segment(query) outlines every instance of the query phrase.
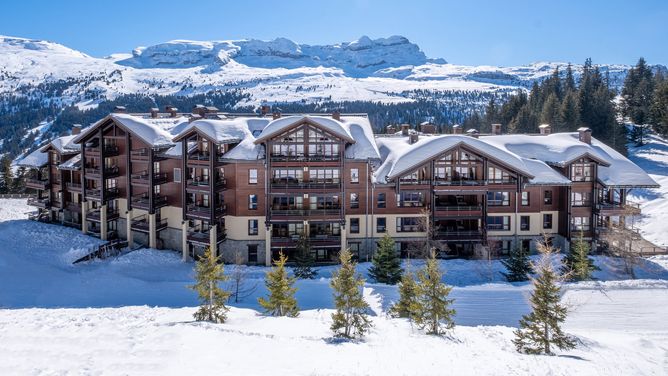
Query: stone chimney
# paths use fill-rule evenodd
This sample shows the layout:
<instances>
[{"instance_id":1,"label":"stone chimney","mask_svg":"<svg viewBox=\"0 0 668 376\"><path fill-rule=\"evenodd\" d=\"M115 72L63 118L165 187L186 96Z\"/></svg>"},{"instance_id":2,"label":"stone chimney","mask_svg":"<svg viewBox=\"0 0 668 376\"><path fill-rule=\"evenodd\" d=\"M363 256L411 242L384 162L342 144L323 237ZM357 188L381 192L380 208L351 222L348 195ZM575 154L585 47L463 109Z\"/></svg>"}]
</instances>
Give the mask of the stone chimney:
<instances>
[{"instance_id":1,"label":"stone chimney","mask_svg":"<svg viewBox=\"0 0 668 376\"><path fill-rule=\"evenodd\" d=\"M470 129L466 131L467 135L472 137L477 138L479 137L479 131L475 129Z\"/></svg>"},{"instance_id":2,"label":"stone chimney","mask_svg":"<svg viewBox=\"0 0 668 376\"><path fill-rule=\"evenodd\" d=\"M158 108L151 108L150 111L151 118L158 118L159 110Z\"/></svg>"},{"instance_id":3,"label":"stone chimney","mask_svg":"<svg viewBox=\"0 0 668 376\"><path fill-rule=\"evenodd\" d=\"M409 135L409 144L415 144L419 139L419 135L416 133L414 133Z\"/></svg>"},{"instance_id":4,"label":"stone chimney","mask_svg":"<svg viewBox=\"0 0 668 376\"><path fill-rule=\"evenodd\" d=\"M463 130L461 126L462 125L456 124L452 126L453 135L454 134L462 134L463 132Z\"/></svg>"},{"instance_id":5,"label":"stone chimney","mask_svg":"<svg viewBox=\"0 0 668 376\"><path fill-rule=\"evenodd\" d=\"M174 107L170 105L166 105L168 106L165 106L165 112L166 112L170 114L170 117L174 118L177 117L178 108Z\"/></svg>"},{"instance_id":6,"label":"stone chimney","mask_svg":"<svg viewBox=\"0 0 668 376\"><path fill-rule=\"evenodd\" d=\"M79 124L74 124L71 130L71 135L79 135L81 132L82 126Z\"/></svg>"},{"instance_id":7,"label":"stone chimney","mask_svg":"<svg viewBox=\"0 0 668 376\"><path fill-rule=\"evenodd\" d=\"M586 127L580 127L582 128L578 128L579 136L579 140L584 143L591 144L591 138L592 132L590 128Z\"/></svg>"},{"instance_id":8,"label":"stone chimney","mask_svg":"<svg viewBox=\"0 0 668 376\"><path fill-rule=\"evenodd\" d=\"M268 105L261 105L260 110L261 116L265 116L266 115L271 111L271 107Z\"/></svg>"},{"instance_id":9,"label":"stone chimney","mask_svg":"<svg viewBox=\"0 0 668 376\"><path fill-rule=\"evenodd\" d=\"M277 107L275 108L274 109L272 114L273 120L275 120L281 118L282 114L281 113L281 109Z\"/></svg>"},{"instance_id":10,"label":"stone chimney","mask_svg":"<svg viewBox=\"0 0 668 376\"><path fill-rule=\"evenodd\" d=\"M401 132L402 136L407 136L409 135L410 125L408 124L401 124Z\"/></svg>"},{"instance_id":11,"label":"stone chimney","mask_svg":"<svg viewBox=\"0 0 668 376\"><path fill-rule=\"evenodd\" d=\"M386 134L393 134L397 131L395 126L390 124L391 125L387 125L385 129Z\"/></svg>"},{"instance_id":12,"label":"stone chimney","mask_svg":"<svg viewBox=\"0 0 668 376\"><path fill-rule=\"evenodd\" d=\"M501 124L497 123L493 123L495 124L491 124L491 128L493 136L494 135L501 135L502 131L501 130Z\"/></svg>"},{"instance_id":13,"label":"stone chimney","mask_svg":"<svg viewBox=\"0 0 668 376\"><path fill-rule=\"evenodd\" d=\"M339 121L341 120L341 112L337 109L332 112L332 119Z\"/></svg>"},{"instance_id":14,"label":"stone chimney","mask_svg":"<svg viewBox=\"0 0 668 376\"><path fill-rule=\"evenodd\" d=\"M436 132L436 126L433 124L429 122L422 122L420 126L420 131L425 134L435 134Z\"/></svg>"},{"instance_id":15,"label":"stone chimney","mask_svg":"<svg viewBox=\"0 0 668 376\"><path fill-rule=\"evenodd\" d=\"M549 124L543 124L539 125L539 131L541 135L547 135L551 134L551 125Z\"/></svg>"},{"instance_id":16,"label":"stone chimney","mask_svg":"<svg viewBox=\"0 0 668 376\"><path fill-rule=\"evenodd\" d=\"M114 113L126 113L127 111L125 107L123 106L115 106L113 110Z\"/></svg>"}]
</instances>

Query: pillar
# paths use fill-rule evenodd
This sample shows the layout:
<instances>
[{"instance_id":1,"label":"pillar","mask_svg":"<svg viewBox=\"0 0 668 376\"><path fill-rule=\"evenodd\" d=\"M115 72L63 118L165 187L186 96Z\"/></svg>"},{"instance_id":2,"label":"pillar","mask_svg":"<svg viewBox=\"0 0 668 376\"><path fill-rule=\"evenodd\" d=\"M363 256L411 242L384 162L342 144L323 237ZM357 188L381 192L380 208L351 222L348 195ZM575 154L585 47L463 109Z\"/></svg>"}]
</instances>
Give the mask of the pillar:
<instances>
[{"instance_id":1,"label":"pillar","mask_svg":"<svg viewBox=\"0 0 668 376\"><path fill-rule=\"evenodd\" d=\"M341 250L344 250L348 248L347 245L347 234L346 227L347 226L343 225L340 228L341 237L340 235L341 241ZM365 220L368 220L368 218L365 218ZM368 234L367 237L368 239Z\"/></svg>"},{"instance_id":2,"label":"pillar","mask_svg":"<svg viewBox=\"0 0 668 376\"><path fill-rule=\"evenodd\" d=\"M218 256L217 241L217 225L212 225L209 231L209 238L210 236L209 242L209 246L211 251L214 256Z\"/></svg>"},{"instance_id":3,"label":"pillar","mask_svg":"<svg viewBox=\"0 0 668 376\"><path fill-rule=\"evenodd\" d=\"M148 214L149 230L149 248L155 249L156 247L156 240L157 236L156 227L156 215L155 213L153 214Z\"/></svg>"},{"instance_id":4,"label":"pillar","mask_svg":"<svg viewBox=\"0 0 668 376\"><path fill-rule=\"evenodd\" d=\"M188 221L182 221L182 229L181 227L182 233L182 261L184 262L188 260L188 244L187 240L188 230Z\"/></svg>"},{"instance_id":5,"label":"pillar","mask_svg":"<svg viewBox=\"0 0 668 376\"><path fill-rule=\"evenodd\" d=\"M81 230L83 234L87 234L87 212L88 208L87 201L82 201L81 204L81 219L82 217L81 226Z\"/></svg>"},{"instance_id":6,"label":"pillar","mask_svg":"<svg viewBox=\"0 0 668 376\"><path fill-rule=\"evenodd\" d=\"M103 240L107 240L108 225L107 220L107 207L106 203L100 206L100 228L101 230L100 235L100 239Z\"/></svg>"},{"instance_id":7,"label":"pillar","mask_svg":"<svg viewBox=\"0 0 668 376\"><path fill-rule=\"evenodd\" d=\"M133 247L133 240L132 221L133 213L132 209L131 209L126 212L126 238L128 243L128 247L131 248Z\"/></svg>"},{"instance_id":8,"label":"pillar","mask_svg":"<svg viewBox=\"0 0 668 376\"><path fill-rule=\"evenodd\" d=\"M265 231L265 265L267 266L271 266L272 264L271 247L271 241L272 225L270 224L266 226Z\"/></svg>"}]
</instances>

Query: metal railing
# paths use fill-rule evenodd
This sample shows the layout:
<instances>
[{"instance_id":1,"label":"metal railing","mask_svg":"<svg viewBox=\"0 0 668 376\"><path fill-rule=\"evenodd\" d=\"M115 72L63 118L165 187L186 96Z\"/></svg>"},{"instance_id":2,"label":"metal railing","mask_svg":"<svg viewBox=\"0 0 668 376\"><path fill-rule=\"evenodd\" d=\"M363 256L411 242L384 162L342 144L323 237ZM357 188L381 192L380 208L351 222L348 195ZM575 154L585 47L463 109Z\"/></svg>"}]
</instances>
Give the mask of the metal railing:
<instances>
[{"instance_id":1,"label":"metal railing","mask_svg":"<svg viewBox=\"0 0 668 376\"><path fill-rule=\"evenodd\" d=\"M226 214L226 205L218 205L216 208L200 206L195 204L188 204L186 208L186 215L190 215L200 217L209 217L213 211L213 216L220 216Z\"/></svg>"},{"instance_id":2,"label":"metal railing","mask_svg":"<svg viewBox=\"0 0 668 376\"><path fill-rule=\"evenodd\" d=\"M436 185L451 186L473 186L486 185L487 182L484 180L476 180L461 179L457 180L434 180L434 184Z\"/></svg>"},{"instance_id":3,"label":"metal railing","mask_svg":"<svg viewBox=\"0 0 668 376\"><path fill-rule=\"evenodd\" d=\"M322 209L279 209L271 208L271 214L277 216L337 216L341 214L340 208Z\"/></svg>"},{"instance_id":4,"label":"metal railing","mask_svg":"<svg viewBox=\"0 0 668 376\"><path fill-rule=\"evenodd\" d=\"M273 180L271 183L271 188L274 189L338 189L342 186L340 182L336 183L327 183L304 181L297 181L293 182L277 181Z\"/></svg>"},{"instance_id":5,"label":"metal railing","mask_svg":"<svg viewBox=\"0 0 668 376\"><path fill-rule=\"evenodd\" d=\"M45 208L50 206L50 199L48 198L42 198L32 197L27 200L27 204L31 206L33 206Z\"/></svg>"},{"instance_id":6,"label":"metal railing","mask_svg":"<svg viewBox=\"0 0 668 376\"><path fill-rule=\"evenodd\" d=\"M47 179L40 179L30 178L25 180L26 186L28 188L38 189L42 189L42 190L47 188L49 184L49 180Z\"/></svg>"},{"instance_id":7,"label":"metal railing","mask_svg":"<svg viewBox=\"0 0 668 376\"><path fill-rule=\"evenodd\" d=\"M434 207L435 211L451 211L455 212L464 211L481 211L482 209L482 205L478 204L476 205L445 205L441 206L437 205Z\"/></svg>"},{"instance_id":8,"label":"metal railing","mask_svg":"<svg viewBox=\"0 0 668 376\"><path fill-rule=\"evenodd\" d=\"M82 187L82 184L77 183L67 182L66 185L67 190L74 191L81 191Z\"/></svg>"}]
</instances>

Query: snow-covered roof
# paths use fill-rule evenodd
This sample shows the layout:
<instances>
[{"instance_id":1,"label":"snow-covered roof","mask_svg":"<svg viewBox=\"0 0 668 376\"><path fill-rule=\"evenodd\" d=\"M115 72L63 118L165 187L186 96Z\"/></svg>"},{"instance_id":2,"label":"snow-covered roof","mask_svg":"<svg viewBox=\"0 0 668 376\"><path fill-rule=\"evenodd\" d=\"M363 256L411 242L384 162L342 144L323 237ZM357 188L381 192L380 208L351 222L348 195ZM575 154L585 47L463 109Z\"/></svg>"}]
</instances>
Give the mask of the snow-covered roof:
<instances>
[{"instance_id":1,"label":"snow-covered roof","mask_svg":"<svg viewBox=\"0 0 668 376\"><path fill-rule=\"evenodd\" d=\"M380 137L376 139L381 148L381 154L385 159L375 175L376 181L383 182L407 173L448 150L460 145L464 145L482 154L495 159L511 169L531 178L535 176L529 169L522 158L513 153L495 146L473 137L461 135L439 135L441 136L423 137L413 144L409 144L407 137Z\"/></svg>"},{"instance_id":2,"label":"snow-covered roof","mask_svg":"<svg viewBox=\"0 0 668 376\"><path fill-rule=\"evenodd\" d=\"M58 166L58 169L71 170L79 170L81 167L81 154L77 154L68 160L62 163Z\"/></svg>"},{"instance_id":3,"label":"snow-covered roof","mask_svg":"<svg viewBox=\"0 0 668 376\"><path fill-rule=\"evenodd\" d=\"M78 153L80 150L80 145L73 142L77 136L75 135L69 135L56 138L52 140L46 145L39 150L46 151L50 147L54 148L58 153L63 154L69 154Z\"/></svg>"},{"instance_id":4,"label":"snow-covered roof","mask_svg":"<svg viewBox=\"0 0 668 376\"><path fill-rule=\"evenodd\" d=\"M286 116L272 121L265 127L257 138L256 143L260 143L267 139L280 134L293 125L306 121L310 122L319 126L333 134L346 140L354 144L355 141L345 126L341 122L331 118L322 116L298 115L294 116Z\"/></svg>"},{"instance_id":5,"label":"snow-covered roof","mask_svg":"<svg viewBox=\"0 0 668 376\"><path fill-rule=\"evenodd\" d=\"M48 163L48 153L41 152L41 149L38 149L25 156L16 162L16 165L20 167L36 168L40 168L44 166Z\"/></svg>"},{"instance_id":6,"label":"snow-covered roof","mask_svg":"<svg viewBox=\"0 0 668 376\"><path fill-rule=\"evenodd\" d=\"M345 157L349 159L364 160L370 159L373 160L380 160L380 154L371 125L367 117L357 116L341 116L341 123L355 141L355 143L348 145L345 151Z\"/></svg>"}]
</instances>

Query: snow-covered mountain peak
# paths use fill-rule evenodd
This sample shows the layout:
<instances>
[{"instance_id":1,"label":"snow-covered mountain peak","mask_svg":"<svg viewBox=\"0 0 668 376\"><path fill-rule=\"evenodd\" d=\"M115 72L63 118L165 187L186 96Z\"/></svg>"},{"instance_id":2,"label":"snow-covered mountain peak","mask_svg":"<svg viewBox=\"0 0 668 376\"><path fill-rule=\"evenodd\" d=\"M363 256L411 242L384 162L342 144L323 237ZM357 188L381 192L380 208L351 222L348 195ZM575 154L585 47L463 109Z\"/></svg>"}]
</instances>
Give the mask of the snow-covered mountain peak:
<instances>
[{"instance_id":1,"label":"snow-covered mountain peak","mask_svg":"<svg viewBox=\"0 0 668 376\"><path fill-rule=\"evenodd\" d=\"M57 55L65 55L77 58L88 58L91 57L79 51L71 49L60 44L43 40L6 36L0 35L0 50L4 53L8 52L13 53L23 53L28 52L43 53Z\"/></svg>"}]
</instances>

